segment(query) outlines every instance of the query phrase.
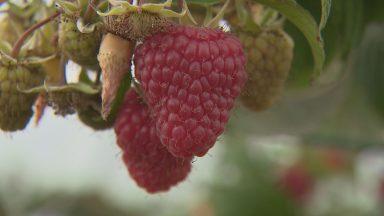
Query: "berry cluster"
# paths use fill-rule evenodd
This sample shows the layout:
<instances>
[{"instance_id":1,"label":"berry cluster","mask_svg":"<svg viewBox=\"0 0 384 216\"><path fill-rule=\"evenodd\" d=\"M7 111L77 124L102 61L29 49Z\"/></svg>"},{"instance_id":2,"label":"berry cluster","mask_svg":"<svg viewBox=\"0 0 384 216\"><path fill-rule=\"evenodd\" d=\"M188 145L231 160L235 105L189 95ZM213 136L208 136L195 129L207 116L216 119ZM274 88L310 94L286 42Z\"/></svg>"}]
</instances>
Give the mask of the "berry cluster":
<instances>
[{"instance_id":1,"label":"berry cluster","mask_svg":"<svg viewBox=\"0 0 384 216\"><path fill-rule=\"evenodd\" d=\"M216 141L219 135L223 133L226 124L229 118L229 112L233 108L235 99L239 96L247 78L245 70L245 57L240 42L234 37L220 30L174 25L165 32L160 32L145 39L143 43L135 49L135 75L140 84L143 95L143 99L140 104L136 94L130 91L115 123L115 129L119 146L123 149L125 162L132 177L137 181L138 185L144 187L149 192L162 191L184 179L190 170L190 161L195 156L204 156Z\"/></svg>"},{"instance_id":2,"label":"berry cluster","mask_svg":"<svg viewBox=\"0 0 384 216\"><path fill-rule=\"evenodd\" d=\"M172 0L168 0L157 3L122 1L82 1L58 0L51 4L32 0L23 8L7 2L10 9L0 23L0 32L7 32L0 37L0 130L13 131L24 129L35 110L37 122L43 116L45 106L50 106L56 114L63 116L77 113L80 121L94 130L102 130L114 127L118 144L123 153L123 160L132 178L149 193L165 191L185 179L191 170L193 157L203 157L214 145L225 129L236 100L239 96L244 105L256 111L267 109L281 93L288 76L293 55L293 42L280 26L276 28L263 28L262 32L250 31L243 21L230 22L234 35L217 28L219 21L233 16L234 10L226 10L231 1L226 2L220 10L212 10L215 16L209 20L210 15L204 18L204 27L198 27L185 1L180 1L176 11ZM78 64L81 68L77 83L68 83L66 79L68 60ZM24 32L16 42L12 34ZM172 22L179 17L180 24ZM44 14L43 18L32 14ZM31 109L35 101L35 109Z\"/></svg>"}]
</instances>

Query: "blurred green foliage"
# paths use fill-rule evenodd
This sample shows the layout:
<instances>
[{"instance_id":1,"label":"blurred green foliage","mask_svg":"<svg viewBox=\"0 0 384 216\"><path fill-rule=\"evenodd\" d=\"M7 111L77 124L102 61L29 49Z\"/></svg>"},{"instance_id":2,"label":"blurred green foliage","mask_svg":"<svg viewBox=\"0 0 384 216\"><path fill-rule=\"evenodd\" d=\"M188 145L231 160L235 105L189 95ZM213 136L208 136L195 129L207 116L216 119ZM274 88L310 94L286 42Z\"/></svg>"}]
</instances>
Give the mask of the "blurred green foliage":
<instances>
[{"instance_id":1,"label":"blurred green foliage","mask_svg":"<svg viewBox=\"0 0 384 216\"><path fill-rule=\"evenodd\" d=\"M364 0L334 0L332 3L331 12L326 26L322 33L325 47L326 56L325 69L332 61L337 60L346 61L349 53L358 43L363 32L363 28ZM301 42L305 40L303 35L291 24L287 22L286 29L290 35L294 38L295 44L295 48L294 59L290 79L290 87L297 88L307 87L311 76L311 69L313 62L311 55L311 51L308 44ZM316 1L298 0L297 2L312 13L318 22L320 21L321 15L321 1Z\"/></svg>"}]
</instances>

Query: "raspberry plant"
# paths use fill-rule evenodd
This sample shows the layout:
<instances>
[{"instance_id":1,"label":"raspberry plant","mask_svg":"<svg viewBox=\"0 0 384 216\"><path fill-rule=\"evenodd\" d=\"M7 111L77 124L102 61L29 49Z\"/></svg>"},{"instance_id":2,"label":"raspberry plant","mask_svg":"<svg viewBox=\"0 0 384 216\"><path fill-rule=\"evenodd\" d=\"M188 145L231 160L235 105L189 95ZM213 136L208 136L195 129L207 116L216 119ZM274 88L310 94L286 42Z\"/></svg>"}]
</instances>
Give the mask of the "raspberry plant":
<instances>
[{"instance_id":1,"label":"raspberry plant","mask_svg":"<svg viewBox=\"0 0 384 216\"><path fill-rule=\"evenodd\" d=\"M233 110L242 106L235 101L240 97L244 105L255 111L261 111L273 106L283 93L294 56L294 44L305 41L294 41L284 29L287 23L295 25L306 38L313 55L312 81L316 80L322 70L325 58L321 33L327 21L331 0L322 0L322 16L318 24L311 14L294 0L283 1L265 0L205 0L156 1L100 0L57 0L51 5L39 0L32 0L22 6L10 2L2 3L6 13L0 21L0 29L7 34L0 34L0 128L4 131L24 130L32 114L32 104L36 101L36 119L40 120L47 106L53 108L58 117L77 113L81 122L95 130L109 129L114 125L118 145L123 153L123 160L136 183L150 193L166 191L186 178L191 169L193 157L202 157L212 148L221 134L225 132L227 123L233 114ZM66 65L70 60L82 68L76 83L68 83L66 79ZM90 72L97 78L90 79ZM221 21L226 21L224 27Z\"/></svg>"}]
</instances>

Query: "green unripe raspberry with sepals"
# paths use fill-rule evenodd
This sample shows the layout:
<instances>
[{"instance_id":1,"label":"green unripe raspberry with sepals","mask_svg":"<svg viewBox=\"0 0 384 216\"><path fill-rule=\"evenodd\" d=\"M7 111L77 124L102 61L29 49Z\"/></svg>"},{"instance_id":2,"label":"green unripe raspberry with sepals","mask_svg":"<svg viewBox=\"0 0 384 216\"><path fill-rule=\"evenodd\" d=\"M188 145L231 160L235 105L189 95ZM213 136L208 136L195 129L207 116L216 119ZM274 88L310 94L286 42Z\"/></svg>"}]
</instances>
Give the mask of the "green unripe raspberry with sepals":
<instances>
[{"instance_id":1,"label":"green unripe raspberry with sepals","mask_svg":"<svg viewBox=\"0 0 384 216\"><path fill-rule=\"evenodd\" d=\"M76 23L76 19L70 17L65 15L61 15L61 21L59 27L59 45L62 51L69 59L82 66L92 69L98 69L98 65L97 56L102 37L102 28L101 24L97 24L94 31L90 33L83 33L78 30Z\"/></svg>"},{"instance_id":2,"label":"green unripe raspberry with sepals","mask_svg":"<svg viewBox=\"0 0 384 216\"><path fill-rule=\"evenodd\" d=\"M101 115L100 112L90 107L87 109L78 111L78 117L81 122L94 130L103 130L110 129L113 125L114 121L110 120L104 120Z\"/></svg>"},{"instance_id":3,"label":"green unripe raspberry with sepals","mask_svg":"<svg viewBox=\"0 0 384 216\"><path fill-rule=\"evenodd\" d=\"M284 86L289 74L293 57L293 52L294 44L291 38L281 28L271 28L269 29L265 29L258 34L240 31L236 32L244 47L248 60L246 68L248 75L248 79L241 97L242 104L251 110L260 111L267 109L278 99L284 89Z\"/></svg>"},{"instance_id":4,"label":"green unripe raspberry with sepals","mask_svg":"<svg viewBox=\"0 0 384 216\"><path fill-rule=\"evenodd\" d=\"M113 119L104 120L101 115L101 106L102 100L100 94L90 95L78 92L74 92L72 96L74 106L78 114L79 120L84 124L94 130L103 130L110 129L114 123Z\"/></svg>"},{"instance_id":5,"label":"green unripe raspberry with sepals","mask_svg":"<svg viewBox=\"0 0 384 216\"><path fill-rule=\"evenodd\" d=\"M20 91L35 87L43 84L44 77L44 73L41 67L33 67L16 64L0 64L0 129L4 131L15 131L24 129L32 115L33 115L32 106L38 94L26 94Z\"/></svg>"}]
</instances>

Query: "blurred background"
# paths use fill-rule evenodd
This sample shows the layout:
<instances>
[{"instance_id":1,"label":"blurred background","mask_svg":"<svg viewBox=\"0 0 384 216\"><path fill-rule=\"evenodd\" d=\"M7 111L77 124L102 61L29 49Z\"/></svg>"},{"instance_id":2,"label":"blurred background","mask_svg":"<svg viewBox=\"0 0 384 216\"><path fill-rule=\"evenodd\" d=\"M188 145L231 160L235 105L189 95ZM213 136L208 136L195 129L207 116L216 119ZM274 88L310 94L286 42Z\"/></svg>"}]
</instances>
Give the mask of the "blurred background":
<instances>
[{"instance_id":1,"label":"blurred background","mask_svg":"<svg viewBox=\"0 0 384 216\"><path fill-rule=\"evenodd\" d=\"M208 216L258 215L269 216L303 215L314 216L366 216L384 215L384 2L380 0L334 0L328 24L323 33L327 57L324 75L311 86L305 84L313 65L310 49L297 29L288 24L285 29L295 40L295 54L293 68L283 98L269 110L261 113L250 112L239 104L235 107L225 133L205 158L195 158L192 172L186 181L166 193L151 196L136 186L129 176L121 159L121 153L116 144L113 130L97 133L79 122L76 115L58 119L49 108L37 127L32 120L27 129L17 133L2 133L0 137L0 216L68 216L108 215L117 216L165 215ZM297 0L319 20L320 16L320 1ZM76 72L76 65L68 64L71 70Z\"/></svg>"}]
</instances>

